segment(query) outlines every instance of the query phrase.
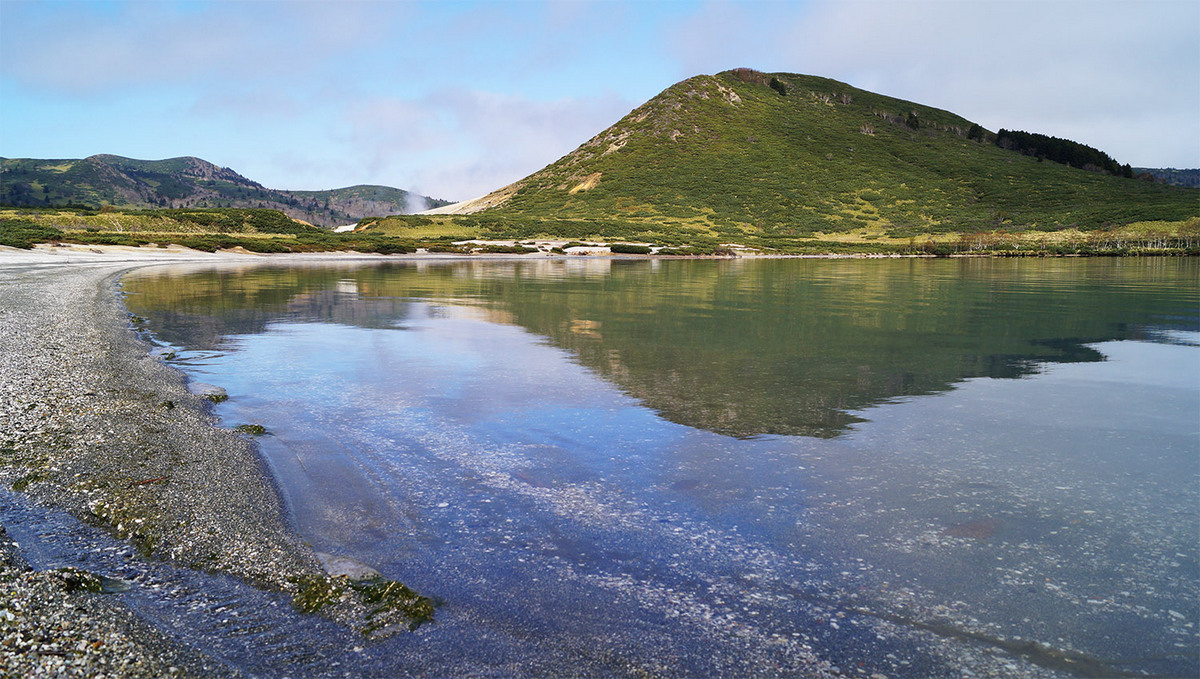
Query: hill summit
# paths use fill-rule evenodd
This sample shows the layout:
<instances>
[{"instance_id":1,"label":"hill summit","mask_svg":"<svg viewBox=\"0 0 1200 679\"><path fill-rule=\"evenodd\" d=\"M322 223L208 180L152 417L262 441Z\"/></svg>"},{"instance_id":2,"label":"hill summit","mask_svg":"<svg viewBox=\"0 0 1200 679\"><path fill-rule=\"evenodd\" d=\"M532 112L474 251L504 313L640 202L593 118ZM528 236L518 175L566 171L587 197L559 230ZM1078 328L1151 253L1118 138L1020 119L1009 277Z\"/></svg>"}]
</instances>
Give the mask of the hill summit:
<instances>
[{"instance_id":1,"label":"hill summit","mask_svg":"<svg viewBox=\"0 0 1200 679\"><path fill-rule=\"evenodd\" d=\"M392 187L362 185L324 191L293 191L267 188L229 168L220 167L200 158L184 157L153 161L103 154L80 159L58 160L30 159L0 159L0 204L25 207L85 205L98 208L103 205L125 208L264 208L281 210L290 217L321 226L333 226L351 223L368 216L408 213L447 203Z\"/></svg>"},{"instance_id":2,"label":"hill summit","mask_svg":"<svg viewBox=\"0 0 1200 679\"><path fill-rule=\"evenodd\" d=\"M606 220L690 230L717 237L754 234L787 238L860 230L891 235L1001 229L1089 229L1147 220L1183 220L1200 214L1198 193L1131 178L1132 172L1096 149L1043 135L1005 131L993 132L951 112L862 90L837 81L813 76L739 69L692 77L669 88L553 164L517 182L478 199L438 209L436 213L581 221Z\"/></svg>"}]
</instances>

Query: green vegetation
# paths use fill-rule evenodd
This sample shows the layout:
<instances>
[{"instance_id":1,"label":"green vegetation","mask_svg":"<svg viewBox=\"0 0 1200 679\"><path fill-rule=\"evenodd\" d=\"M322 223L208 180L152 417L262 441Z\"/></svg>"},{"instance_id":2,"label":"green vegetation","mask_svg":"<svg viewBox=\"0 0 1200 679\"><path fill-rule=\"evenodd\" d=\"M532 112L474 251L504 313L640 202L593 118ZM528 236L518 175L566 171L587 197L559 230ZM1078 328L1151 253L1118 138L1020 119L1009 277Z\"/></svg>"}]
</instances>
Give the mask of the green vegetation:
<instances>
[{"instance_id":1,"label":"green vegetation","mask_svg":"<svg viewBox=\"0 0 1200 679\"><path fill-rule=\"evenodd\" d=\"M278 210L233 208L219 209L198 209L122 210L106 207L100 210L47 208L12 208L0 209L0 219L23 221L66 231L86 231L92 233L121 234L161 233L230 234L258 233L265 234L325 234L330 232L293 220Z\"/></svg>"},{"instance_id":2,"label":"green vegetation","mask_svg":"<svg viewBox=\"0 0 1200 679\"><path fill-rule=\"evenodd\" d=\"M61 567L50 572L53 579L67 592L84 591L96 594L107 594L125 592L129 591L130 587L126 582L73 567Z\"/></svg>"},{"instance_id":3,"label":"green vegetation","mask_svg":"<svg viewBox=\"0 0 1200 679\"><path fill-rule=\"evenodd\" d=\"M614 243L609 246L610 252L617 254L639 254L643 255L650 254L652 250L649 246L621 243Z\"/></svg>"},{"instance_id":4,"label":"green vegetation","mask_svg":"<svg viewBox=\"0 0 1200 679\"><path fill-rule=\"evenodd\" d=\"M716 228L713 233L695 231L682 224L625 222L617 220L566 220L529 217L503 218L492 215L375 218L355 232L336 234L287 220L281 213L267 210L206 210L104 211L0 210L0 245L27 249L40 242L141 247L177 245L207 252L239 249L254 253L352 252L402 255L424 249L430 252L468 254L472 252L522 254L538 252L528 245L462 244L468 240L527 240L535 238L576 238L558 249L609 244L614 253L648 254L651 248L629 242L652 243L660 256L734 256L738 251L727 243L743 245L746 252L790 254L911 255L990 254L1017 255L1096 255L1197 254L1200 250L1200 217L1177 221L1138 222L1120 227L1084 231L1077 229L998 229L963 232L930 232L917 229L885 231L868 228L846 231L813 232L802 237ZM118 226L120 231L103 230L93 225L102 219ZM876 196L867 191L866 200Z\"/></svg>"},{"instance_id":5,"label":"green vegetation","mask_svg":"<svg viewBox=\"0 0 1200 679\"><path fill-rule=\"evenodd\" d=\"M50 477L41 471L36 471L24 475L12 483L12 490L19 492L23 492L30 484L45 480Z\"/></svg>"},{"instance_id":6,"label":"green vegetation","mask_svg":"<svg viewBox=\"0 0 1200 679\"><path fill-rule=\"evenodd\" d=\"M511 245L485 244L479 248L479 252L497 254L529 254L538 252L537 248L520 245Z\"/></svg>"},{"instance_id":7,"label":"green vegetation","mask_svg":"<svg viewBox=\"0 0 1200 679\"><path fill-rule=\"evenodd\" d=\"M1094 148L1068 140L1039 134L1001 129L996 136L995 143L1002 148L1012 150L1041 159L1046 159L1080 169L1106 173L1129 178L1133 177L1132 168L1128 165L1122 166L1106 154Z\"/></svg>"},{"instance_id":8,"label":"green vegetation","mask_svg":"<svg viewBox=\"0 0 1200 679\"><path fill-rule=\"evenodd\" d=\"M528 237L539 231L565 238L643 239L666 245L709 246L730 241L792 252L819 235L861 233L892 239L960 233L1107 229L1149 219L1178 222L1200 216L1200 192L1061 165L996 145L997 136L953 113L868 92L829 79L783 73L769 74L740 69L712 76L697 76L671 87L559 161L491 197L501 204L463 222L481 230L481 237ZM1079 163L1109 170L1102 153L1063 139L1036 153L1075 161L1093 151L1098 162ZM1026 142L1047 144L1051 137L1026 135ZM1004 144L1012 141L1017 133L1005 133Z\"/></svg>"},{"instance_id":9,"label":"green vegetation","mask_svg":"<svg viewBox=\"0 0 1200 679\"><path fill-rule=\"evenodd\" d=\"M417 593L400 582L380 578L365 580L352 580L344 576L304 576L296 580L297 590L293 598L293 604L300 611L311 614L342 605L348 605L362 610L358 624L363 635L372 636L388 627L400 624L412 630L434 619L434 604L432 600Z\"/></svg>"},{"instance_id":10,"label":"green vegetation","mask_svg":"<svg viewBox=\"0 0 1200 679\"><path fill-rule=\"evenodd\" d=\"M1200 190L1166 185L1117 162L1096 148L1044 135L1004 130L995 133L950 112L861 90L830 79L784 73L767 74L744 68L709 76L697 76L672 86L560 160L491 196L495 208L469 215L391 215L387 201L400 198L385 187L342 188L362 208L353 233L335 235L294 220L296 206L232 172L190 157L153 162L98 155L81 161L3 160L4 198L19 186L44 187L42 205L93 202L92 208L0 210L0 219L27 220L2 232L2 241L22 248L39 241L134 245L174 243L203 250L239 248L254 252L358 251L363 252L522 252L495 245L466 248L454 242L544 239L654 244L666 255L728 255L733 244L755 251L780 254L1018 254L1075 255L1194 251L1200 208ZM158 182L155 190L170 197L192 185L254 197L249 203L280 209L200 209L192 198L169 197L155 210L95 208L96 202L54 189L72 177L91 186L120 186L114 174ZM290 192L301 207L337 201L322 192ZM1158 225L1147 238L1127 237L1129 227L1149 222Z\"/></svg>"},{"instance_id":11,"label":"green vegetation","mask_svg":"<svg viewBox=\"0 0 1200 679\"><path fill-rule=\"evenodd\" d=\"M257 208L277 210L309 223L329 227L353 223L368 214L396 214L408 212L413 207L436 207L448 203L391 187L362 185L324 191L291 191L266 188L228 168L221 168L198 158L186 157L155 161L139 160L110 155L98 155L78 160L0 159L0 204L21 207L73 207L96 210L109 206L127 210L159 208Z\"/></svg>"},{"instance_id":12,"label":"green vegetation","mask_svg":"<svg viewBox=\"0 0 1200 679\"><path fill-rule=\"evenodd\" d=\"M154 323L161 340L196 351L217 348L226 336L262 332L269 326L299 318L371 328L401 328L413 314L413 300L465 305L497 322L516 325L559 346L584 365L673 422L735 436L777 434L833 437L856 421L855 412L899 397L939 392L965 378L1027 376L1043 363L1103 360L1093 343L1143 337L1157 329L1194 330L1199 322L1194 291L1200 263L1190 259L1027 261L1000 259L885 260L613 261L603 276L571 272L570 263L521 260L500 268L466 259L429 266L395 263L358 267L259 267L176 275L163 271L124 279L131 310L150 319L172 317L172 323ZM351 282L356 296L330 294Z\"/></svg>"},{"instance_id":13,"label":"green vegetation","mask_svg":"<svg viewBox=\"0 0 1200 679\"><path fill-rule=\"evenodd\" d=\"M32 248L34 244L61 240L64 235L62 231L53 227L39 224L29 220L19 219L1 219L0 224L0 245L17 248L28 249Z\"/></svg>"},{"instance_id":14,"label":"green vegetation","mask_svg":"<svg viewBox=\"0 0 1200 679\"><path fill-rule=\"evenodd\" d=\"M380 233L334 233L295 221L276 210L232 208L228 209L104 210L14 209L0 210L0 245L27 248L38 242L58 242L88 245L116 245L134 247L157 245L165 247L171 244L208 252L240 248L250 252L267 253L350 251L384 254L399 254L416 252L418 246L414 241Z\"/></svg>"}]
</instances>

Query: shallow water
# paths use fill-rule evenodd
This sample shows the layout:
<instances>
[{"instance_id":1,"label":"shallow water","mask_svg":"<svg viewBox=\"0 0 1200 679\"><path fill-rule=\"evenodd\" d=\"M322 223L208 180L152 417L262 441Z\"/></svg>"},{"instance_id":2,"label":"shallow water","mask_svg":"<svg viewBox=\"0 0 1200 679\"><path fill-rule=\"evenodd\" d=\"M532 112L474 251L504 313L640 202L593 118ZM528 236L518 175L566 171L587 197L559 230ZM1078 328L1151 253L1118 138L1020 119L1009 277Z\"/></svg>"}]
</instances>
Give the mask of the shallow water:
<instances>
[{"instance_id":1,"label":"shallow water","mask_svg":"<svg viewBox=\"0 0 1200 679\"><path fill-rule=\"evenodd\" d=\"M436 624L371 645L348 641L315 622L308 631L321 656L269 661L275 646L260 639L258 660L230 656L230 664L295 675L337 673L348 663L364 674L491 675L796 675L826 662L853 676L1197 675L1200 604L1200 267L1195 260L745 261L556 260L288 268L153 268L125 277L128 308L178 352L177 364L197 380L224 386L231 398L216 409L227 425L263 424L262 451L280 483L296 528L319 550L354 557L440 601Z\"/></svg>"}]
</instances>

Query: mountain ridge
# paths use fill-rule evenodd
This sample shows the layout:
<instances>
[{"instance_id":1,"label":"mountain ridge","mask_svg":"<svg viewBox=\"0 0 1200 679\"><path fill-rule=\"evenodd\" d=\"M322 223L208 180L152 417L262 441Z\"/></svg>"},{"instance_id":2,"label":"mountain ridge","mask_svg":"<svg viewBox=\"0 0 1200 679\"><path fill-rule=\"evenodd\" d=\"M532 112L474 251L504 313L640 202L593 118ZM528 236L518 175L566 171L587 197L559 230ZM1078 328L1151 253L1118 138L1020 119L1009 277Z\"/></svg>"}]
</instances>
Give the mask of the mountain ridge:
<instances>
[{"instance_id":1,"label":"mountain ridge","mask_svg":"<svg viewBox=\"0 0 1200 679\"><path fill-rule=\"evenodd\" d=\"M142 160L109 154L97 154L81 159L0 158L0 203L20 207L39 207L61 205L85 205L98 208L104 205L125 208L204 208L221 207L278 209L293 218L320 226L331 227L356 222L364 217L415 212L413 206L441 205L448 202L386 186L358 185L323 191L271 189L232 170L193 156L185 156L160 160Z\"/></svg>"},{"instance_id":2,"label":"mountain ridge","mask_svg":"<svg viewBox=\"0 0 1200 679\"><path fill-rule=\"evenodd\" d=\"M712 75L694 76L669 87L565 156L524 178L477 199L439 209L434 213L584 221L614 219L645 225L652 235L654 224L668 224L717 237L751 234L784 237L855 231L891 235L1003 229L1093 229L1148 220L1183 220L1200 215L1198 193L1060 163L1027 139L1019 147L994 133L951 111L862 90L845 83L817 76L736 69ZM1083 144L1020 132L1035 141L1048 141L1104 158L1108 155Z\"/></svg>"}]
</instances>

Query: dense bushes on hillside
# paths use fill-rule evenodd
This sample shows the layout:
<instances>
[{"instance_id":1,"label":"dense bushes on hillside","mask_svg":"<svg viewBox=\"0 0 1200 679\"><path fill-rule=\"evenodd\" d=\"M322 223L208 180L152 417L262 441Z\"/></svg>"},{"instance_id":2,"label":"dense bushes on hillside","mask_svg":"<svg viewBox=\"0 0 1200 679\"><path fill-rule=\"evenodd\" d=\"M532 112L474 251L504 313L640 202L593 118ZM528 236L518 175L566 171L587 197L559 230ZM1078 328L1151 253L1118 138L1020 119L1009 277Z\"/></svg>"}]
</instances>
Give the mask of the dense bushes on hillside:
<instances>
[{"instance_id":1,"label":"dense bushes on hillside","mask_svg":"<svg viewBox=\"0 0 1200 679\"><path fill-rule=\"evenodd\" d=\"M28 220L14 219L16 220L0 220L0 245L25 249L30 249L36 243L54 242L62 239L64 233L58 229L48 226L40 225Z\"/></svg>"},{"instance_id":2,"label":"dense bushes on hillside","mask_svg":"<svg viewBox=\"0 0 1200 679\"><path fill-rule=\"evenodd\" d=\"M997 146L1032 156L1049 160L1081 169L1105 172L1109 174L1130 178L1134 176L1129 164L1122 166L1104 152L1089 146L1069 140L1035 133L1002 129L996 135L995 142Z\"/></svg>"},{"instance_id":3,"label":"dense bushes on hillside","mask_svg":"<svg viewBox=\"0 0 1200 679\"><path fill-rule=\"evenodd\" d=\"M247 208L227 208L223 209L170 209L131 211L128 214L172 219L179 222L200 225L206 231L213 231L225 233L250 232L281 234L290 234L323 233L322 229L296 222L279 210Z\"/></svg>"},{"instance_id":4,"label":"dense bushes on hillside","mask_svg":"<svg viewBox=\"0 0 1200 679\"><path fill-rule=\"evenodd\" d=\"M469 225L475 238L524 238L546 233L569 239L651 240L662 245L695 245L698 238L737 243L752 235L777 235L790 238L860 231L905 238L914 233L943 233L989 229L1100 229L1147 220L1182 220L1198 215L1196 193L1122 178L1131 174L1103 153L1074 142L1021 132L1002 131L999 136L953 113L864 91L836 81L792 74L736 69L727 73L690 79L673 86L567 156L518 182L516 190L493 196L498 206L477 214ZM785 88L786 96L770 86L773 79ZM588 190L572 191L592 177Z\"/></svg>"},{"instance_id":5,"label":"dense bushes on hillside","mask_svg":"<svg viewBox=\"0 0 1200 679\"><path fill-rule=\"evenodd\" d=\"M623 243L612 243L610 246L610 252L617 254L650 254L652 250L648 246Z\"/></svg>"}]
</instances>

